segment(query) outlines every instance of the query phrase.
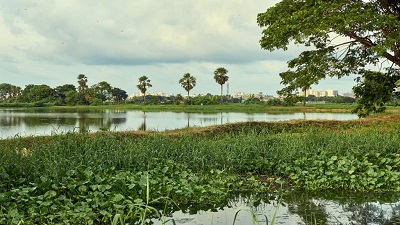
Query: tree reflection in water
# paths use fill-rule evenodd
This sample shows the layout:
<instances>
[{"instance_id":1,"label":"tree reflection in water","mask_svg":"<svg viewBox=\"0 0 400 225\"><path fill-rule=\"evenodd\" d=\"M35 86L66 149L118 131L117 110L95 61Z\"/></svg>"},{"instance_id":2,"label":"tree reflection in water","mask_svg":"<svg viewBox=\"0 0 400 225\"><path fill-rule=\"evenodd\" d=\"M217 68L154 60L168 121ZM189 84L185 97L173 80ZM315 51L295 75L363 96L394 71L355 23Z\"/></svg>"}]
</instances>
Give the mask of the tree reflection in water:
<instances>
[{"instance_id":1,"label":"tree reflection in water","mask_svg":"<svg viewBox=\"0 0 400 225\"><path fill-rule=\"evenodd\" d=\"M143 112L143 116L142 119L143 117L143 122L142 123L139 127L138 130L141 131L146 131L147 130L146 119L146 114L147 113Z\"/></svg>"},{"instance_id":2,"label":"tree reflection in water","mask_svg":"<svg viewBox=\"0 0 400 225\"><path fill-rule=\"evenodd\" d=\"M100 130L107 131L140 130L156 130L160 131L172 129L180 129L186 127L200 126L198 127L211 126L232 122L259 121L277 121L304 118L304 113L279 113L275 114L261 113L229 113L225 112L211 113L184 113L162 112L145 112L132 110L84 109L65 108L57 109L49 108L51 109L0 109L0 139L14 136L16 134L21 134L25 136L36 135L45 135L60 134L68 132L95 132ZM321 113L307 114L307 119L328 119L347 120L358 116L347 113L339 114Z\"/></svg>"}]
</instances>

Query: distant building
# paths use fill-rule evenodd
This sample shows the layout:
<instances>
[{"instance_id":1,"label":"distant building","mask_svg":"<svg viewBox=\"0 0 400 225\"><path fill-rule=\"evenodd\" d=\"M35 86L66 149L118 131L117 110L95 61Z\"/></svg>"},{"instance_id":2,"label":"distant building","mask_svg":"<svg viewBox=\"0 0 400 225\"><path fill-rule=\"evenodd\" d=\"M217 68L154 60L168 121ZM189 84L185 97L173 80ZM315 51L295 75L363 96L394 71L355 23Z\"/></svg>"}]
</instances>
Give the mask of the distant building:
<instances>
[{"instance_id":1,"label":"distant building","mask_svg":"<svg viewBox=\"0 0 400 225\"><path fill-rule=\"evenodd\" d=\"M355 98L355 96L353 92L345 92L347 93L343 93L342 96L347 97Z\"/></svg>"},{"instance_id":2,"label":"distant building","mask_svg":"<svg viewBox=\"0 0 400 225\"><path fill-rule=\"evenodd\" d=\"M171 94L167 94L162 92L146 92L146 96L149 95L154 96L158 96L167 97L171 96ZM140 92L132 94L126 99L131 99L137 97L143 96L144 95Z\"/></svg>"},{"instance_id":3,"label":"distant building","mask_svg":"<svg viewBox=\"0 0 400 225\"><path fill-rule=\"evenodd\" d=\"M338 95L338 91L336 90L331 89L325 90L312 90L310 89L306 91L306 97L310 96L311 95L318 97L334 97Z\"/></svg>"}]
</instances>

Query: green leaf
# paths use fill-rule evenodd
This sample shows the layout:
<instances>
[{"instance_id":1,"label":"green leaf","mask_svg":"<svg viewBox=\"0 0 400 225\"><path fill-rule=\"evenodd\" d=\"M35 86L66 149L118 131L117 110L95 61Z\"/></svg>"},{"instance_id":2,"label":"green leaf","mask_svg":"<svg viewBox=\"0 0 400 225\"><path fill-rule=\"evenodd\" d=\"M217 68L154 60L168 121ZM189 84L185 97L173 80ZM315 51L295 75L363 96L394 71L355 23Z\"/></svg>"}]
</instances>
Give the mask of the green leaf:
<instances>
[{"instance_id":1,"label":"green leaf","mask_svg":"<svg viewBox=\"0 0 400 225\"><path fill-rule=\"evenodd\" d=\"M49 191L48 191L44 194L44 198L48 199L51 198L55 197L57 194L55 191L51 190Z\"/></svg>"}]
</instances>

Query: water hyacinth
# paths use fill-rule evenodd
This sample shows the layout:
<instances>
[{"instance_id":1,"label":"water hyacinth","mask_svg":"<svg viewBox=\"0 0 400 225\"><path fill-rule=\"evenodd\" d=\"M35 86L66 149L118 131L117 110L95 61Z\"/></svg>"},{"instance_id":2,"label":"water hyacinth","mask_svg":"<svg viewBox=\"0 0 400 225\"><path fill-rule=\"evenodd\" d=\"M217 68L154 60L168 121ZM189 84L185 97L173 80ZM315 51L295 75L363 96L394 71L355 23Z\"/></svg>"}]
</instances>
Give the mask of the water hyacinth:
<instances>
[{"instance_id":1,"label":"water hyacinth","mask_svg":"<svg viewBox=\"0 0 400 225\"><path fill-rule=\"evenodd\" d=\"M326 122L319 121L268 123L251 122L213 127L144 134L107 132L94 134L69 134L49 137L19 138L1 141L0 163L0 205L0 224L11 224L15 221L24 221L28 224L49 223L56 221L67 221L71 224L87 223L100 224L109 224L116 215L124 215L125 222L140 220L147 207L174 210L176 204L210 204L215 206L224 205L231 195L242 193L257 193L276 192L281 194L286 191L299 189L320 190L348 189L357 192L368 192L399 191L400 179L399 138L400 119L391 117L386 123L384 119L366 121ZM157 218L157 214L146 211L145 215ZM17 154L9 154L12 150Z\"/></svg>"}]
</instances>

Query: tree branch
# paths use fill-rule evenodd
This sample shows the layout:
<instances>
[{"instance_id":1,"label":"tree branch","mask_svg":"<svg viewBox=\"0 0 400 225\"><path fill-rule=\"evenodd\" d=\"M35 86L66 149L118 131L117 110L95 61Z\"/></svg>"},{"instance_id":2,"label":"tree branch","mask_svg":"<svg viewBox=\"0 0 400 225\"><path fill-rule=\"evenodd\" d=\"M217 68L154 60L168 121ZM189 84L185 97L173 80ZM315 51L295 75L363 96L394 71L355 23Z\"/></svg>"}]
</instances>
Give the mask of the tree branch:
<instances>
[{"instance_id":1,"label":"tree branch","mask_svg":"<svg viewBox=\"0 0 400 225\"><path fill-rule=\"evenodd\" d=\"M372 47L377 45L370 40L366 38L358 36L358 35L353 32L349 31L345 31L344 34L355 40L363 45L371 48ZM384 52L384 57L396 64L398 66L400 66L400 62L399 58L398 58L387 52Z\"/></svg>"},{"instance_id":2,"label":"tree branch","mask_svg":"<svg viewBox=\"0 0 400 225\"><path fill-rule=\"evenodd\" d=\"M340 46L349 44L357 42L357 40L353 40L351 41L350 41L342 43L332 46L333 47L335 48L340 47Z\"/></svg>"}]
</instances>

